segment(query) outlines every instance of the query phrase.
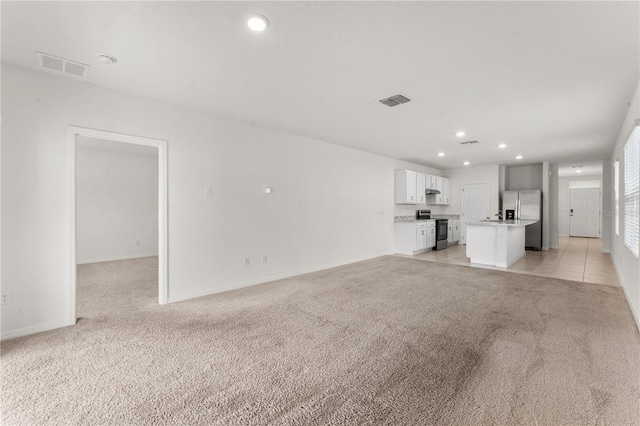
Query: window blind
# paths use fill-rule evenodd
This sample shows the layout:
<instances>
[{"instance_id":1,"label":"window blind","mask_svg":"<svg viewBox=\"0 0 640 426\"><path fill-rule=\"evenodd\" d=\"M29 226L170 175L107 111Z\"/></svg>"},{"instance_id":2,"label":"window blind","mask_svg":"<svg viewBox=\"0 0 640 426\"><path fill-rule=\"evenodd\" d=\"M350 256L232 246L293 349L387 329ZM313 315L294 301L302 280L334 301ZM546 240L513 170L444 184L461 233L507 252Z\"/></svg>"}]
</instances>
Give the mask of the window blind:
<instances>
[{"instance_id":1,"label":"window blind","mask_svg":"<svg viewBox=\"0 0 640 426\"><path fill-rule=\"evenodd\" d=\"M624 209L625 213L624 222L624 238L625 244L637 258L638 256L639 245L640 199L640 127L637 122L636 125L624 148Z\"/></svg>"}]
</instances>

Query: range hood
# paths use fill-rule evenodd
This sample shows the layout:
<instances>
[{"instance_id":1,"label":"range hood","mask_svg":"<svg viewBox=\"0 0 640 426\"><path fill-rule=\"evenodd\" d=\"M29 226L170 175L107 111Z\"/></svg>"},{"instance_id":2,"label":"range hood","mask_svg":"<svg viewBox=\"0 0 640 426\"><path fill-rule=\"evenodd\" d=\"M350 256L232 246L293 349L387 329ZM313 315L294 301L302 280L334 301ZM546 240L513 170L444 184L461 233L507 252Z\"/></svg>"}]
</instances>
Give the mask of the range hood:
<instances>
[{"instance_id":1,"label":"range hood","mask_svg":"<svg viewBox=\"0 0 640 426\"><path fill-rule=\"evenodd\" d=\"M438 190L434 189L426 189L425 191L425 195L438 194L442 193Z\"/></svg>"}]
</instances>

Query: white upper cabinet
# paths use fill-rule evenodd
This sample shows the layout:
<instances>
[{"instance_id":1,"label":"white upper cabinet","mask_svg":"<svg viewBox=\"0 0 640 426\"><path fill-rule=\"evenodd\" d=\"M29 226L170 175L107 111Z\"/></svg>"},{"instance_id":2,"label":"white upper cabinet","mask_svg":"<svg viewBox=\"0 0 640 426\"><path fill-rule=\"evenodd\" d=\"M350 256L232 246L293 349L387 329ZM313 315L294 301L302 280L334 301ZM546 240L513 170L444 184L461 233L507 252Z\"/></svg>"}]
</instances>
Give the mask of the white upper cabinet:
<instances>
[{"instance_id":1,"label":"white upper cabinet","mask_svg":"<svg viewBox=\"0 0 640 426\"><path fill-rule=\"evenodd\" d=\"M437 176L431 175L425 175L426 181L426 188L429 189L436 189L437 183Z\"/></svg>"},{"instance_id":2,"label":"white upper cabinet","mask_svg":"<svg viewBox=\"0 0 640 426\"><path fill-rule=\"evenodd\" d=\"M416 198L418 204L425 204L426 202L425 188L426 180L426 175L422 173L416 172Z\"/></svg>"},{"instance_id":3,"label":"white upper cabinet","mask_svg":"<svg viewBox=\"0 0 640 426\"><path fill-rule=\"evenodd\" d=\"M406 170L397 170L395 176L395 204L417 204L417 172Z\"/></svg>"},{"instance_id":4,"label":"white upper cabinet","mask_svg":"<svg viewBox=\"0 0 640 426\"><path fill-rule=\"evenodd\" d=\"M450 205L450 179L408 170L396 170L395 177L395 204L411 204L446 205ZM434 189L440 191L440 194L435 194L425 195L425 189Z\"/></svg>"},{"instance_id":5,"label":"white upper cabinet","mask_svg":"<svg viewBox=\"0 0 640 426\"><path fill-rule=\"evenodd\" d=\"M450 179L442 177L436 176L430 176L428 175L426 180L428 188L433 189L440 191L440 194L431 194L426 197L426 204L431 205L450 205L450 194L451 190ZM433 186L429 186L432 184L433 182Z\"/></svg>"},{"instance_id":6,"label":"white upper cabinet","mask_svg":"<svg viewBox=\"0 0 640 426\"><path fill-rule=\"evenodd\" d=\"M443 189L443 204L448 205L450 204L451 191L451 187L450 180L447 178L443 178L444 182Z\"/></svg>"},{"instance_id":7,"label":"white upper cabinet","mask_svg":"<svg viewBox=\"0 0 640 426\"><path fill-rule=\"evenodd\" d=\"M444 204L444 193L443 195L444 189L444 179L446 178L441 177L437 177L437 183L436 188L440 193L436 195L435 200L436 198L435 204L440 204L440 205Z\"/></svg>"}]
</instances>

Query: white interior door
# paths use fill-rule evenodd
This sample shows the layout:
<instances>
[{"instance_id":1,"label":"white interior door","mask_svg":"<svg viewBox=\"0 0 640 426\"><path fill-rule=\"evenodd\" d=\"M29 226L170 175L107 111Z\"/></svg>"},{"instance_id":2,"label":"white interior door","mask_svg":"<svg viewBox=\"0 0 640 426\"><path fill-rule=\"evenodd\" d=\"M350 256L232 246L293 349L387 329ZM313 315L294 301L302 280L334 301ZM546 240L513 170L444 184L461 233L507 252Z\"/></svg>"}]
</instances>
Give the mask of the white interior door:
<instances>
[{"instance_id":1,"label":"white interior door","mask_svg":"<svg viewBox=\"0 0 640 426\"><path fill-rule=\"evenodd\" d=\"M490 219L491 199L491 184L464 184L462 197L463 202L462 209L460 243L466 244L466 221L472 221L483 220Z\"/></svg>"},{"instance_id":2,"label":"white interior door","mask_svg":"<svg viewBox=\"0 0 640 426\"><path fill-rule=\"evenodd\" d=\"M600 237L600 188L590 188L586 189L570 189L570 236L585 237Z\"/></svg>"}]
</instances>

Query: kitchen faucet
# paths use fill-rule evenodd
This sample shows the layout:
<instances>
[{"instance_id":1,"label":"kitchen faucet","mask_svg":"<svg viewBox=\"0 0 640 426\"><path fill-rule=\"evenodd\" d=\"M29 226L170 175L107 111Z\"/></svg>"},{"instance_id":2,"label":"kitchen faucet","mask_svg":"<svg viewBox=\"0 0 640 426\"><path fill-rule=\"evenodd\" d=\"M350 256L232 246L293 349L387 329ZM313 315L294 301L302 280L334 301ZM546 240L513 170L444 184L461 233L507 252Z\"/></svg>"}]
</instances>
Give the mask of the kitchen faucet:
<instances>
[{"instance_id":1,"label":"kitchen faucet","mask_svg":"<svg viewBox=\"0 0 640 426\"><path fill-rule=\"evenodd\" d=\"M493 216L498 216L499 221L500 220L503 220L503 214L502 210L499 210L497 214Z\"/></svg>"}]
</instances>

